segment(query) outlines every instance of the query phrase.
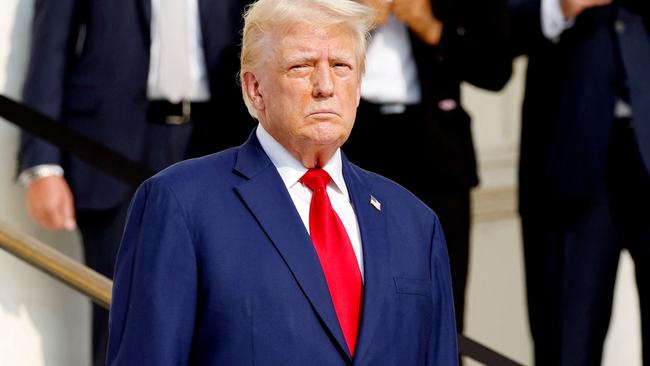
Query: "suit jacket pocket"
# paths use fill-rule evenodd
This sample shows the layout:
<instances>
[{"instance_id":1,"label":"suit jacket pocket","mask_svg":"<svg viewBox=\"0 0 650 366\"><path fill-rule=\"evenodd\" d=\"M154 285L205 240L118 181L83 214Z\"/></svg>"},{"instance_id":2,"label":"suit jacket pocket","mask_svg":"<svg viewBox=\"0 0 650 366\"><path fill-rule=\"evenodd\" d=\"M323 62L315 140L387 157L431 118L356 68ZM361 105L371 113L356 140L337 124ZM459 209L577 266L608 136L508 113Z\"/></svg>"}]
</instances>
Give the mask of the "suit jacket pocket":
<instances>
[{"instance_id":1,"label":"suit jacket pocket","mask_svg":"<svg viewBox=\"0 0 650 366\"><path fill-rule=\"evenodd\" d=\"M396 292L400 294L426 296L430 297L432 294L432 282L427 279L418 279L398 277L394 277L394 281L396 286Z\"/></svg>"}]
</instances>

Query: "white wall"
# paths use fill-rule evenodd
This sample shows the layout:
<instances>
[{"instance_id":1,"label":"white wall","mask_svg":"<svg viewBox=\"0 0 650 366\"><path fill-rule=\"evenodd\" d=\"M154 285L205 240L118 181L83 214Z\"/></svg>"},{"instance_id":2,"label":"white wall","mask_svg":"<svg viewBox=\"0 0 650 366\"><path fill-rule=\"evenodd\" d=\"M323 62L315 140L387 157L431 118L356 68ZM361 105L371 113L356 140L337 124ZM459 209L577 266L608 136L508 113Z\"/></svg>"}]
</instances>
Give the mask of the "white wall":
<instances>
[{"instance_id":1,"label":"white wall","mask_svg":"<svg viewBox=\"0 0 650 366\"><path fill-rule=\"evenodd\" d=\"M81 366L90 364L89 339L87 335L90 331L90 306L87 300L68 288L10 255L0 249L0 366ZM82 254L76 233L70 234L57 234L36 229L26 215L23 202L24 190L14 183L15 159L19 130L0 119L0 221L15 226L50 244L57 249L77 259L81 258ZM0 5L0 93L14 97L19 96L25 69L32 5L32 0L1 0Z\"/></svg>"},{"instance_id":2,"label":"white wall","mask_svg":"<svg viewBox=\"0 0 650 366\"><path fill-rule=\"evenodd\" d=\"M73 366L89 364L89 302L78 294L0 250L0 366L29 366L52 365ZM468 335L526 364L531 364L532 349L527 326L523 266L518 219L513 213L500 218L476 221L472 234L472 247L466 322ZM504 92L498 94L483 92L466 86L464 93L467 105L473 117L482 178L482 192L489 198L493 191L514 190L519 128L519 108L524 60L518 62L518 75ZM36 229L27 217L23 205L24 191L13 182L18 130L0 119L0 221L9 223L34 235L74 258L82 258L77 234L57 234ZM641 365L638 304L629 255L624 255L617 285L613 321L606 347L604 366ZM32 0L3 0L0 4L0 92L15 97L19 95L25 67ZM512 199L501 204L513 205Z\"/></svg>"}]
</instances>

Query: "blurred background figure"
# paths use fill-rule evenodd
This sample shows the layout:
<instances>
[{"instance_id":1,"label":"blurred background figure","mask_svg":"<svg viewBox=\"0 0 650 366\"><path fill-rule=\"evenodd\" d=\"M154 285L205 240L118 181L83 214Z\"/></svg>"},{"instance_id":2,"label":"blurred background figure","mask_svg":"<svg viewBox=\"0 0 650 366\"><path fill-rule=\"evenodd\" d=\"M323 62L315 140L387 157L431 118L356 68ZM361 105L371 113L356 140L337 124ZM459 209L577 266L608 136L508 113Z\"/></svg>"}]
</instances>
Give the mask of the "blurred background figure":
<instances>
[{"instance_id":1,"label":"blurred background figure","mask_svg":"<svg viewBox=\"0 0 650 366\"><path fill-rule=\"evenodd\" d=\"M35 5L30 61L24 86L24 100L26 104L153 170L158 170L189 156L199 155L242 143L254 125L248 117L236 83L237 53L242 14L246 1L232 0L146 0L126 1L36 0ZM25 134L22 138L19 156L19 181L26 186L28 211L39 224L46 228L73 230L78 226L83 240L86 264L106 276L112 277L114 262L132 189L41 140ZM93 357L95 365L104 365L107 336L107 312L94 305L93 314Z\"/></svg>"},{"instance_id":2,"label":"blurred background figure","mask_svg":"<svg viewBox=\"0 0 650 366\"><path fill-rule=\"evenodd\" d=\"M523 115L520 164L520 206L525 254L530 324L535 348L536 365L600 365L603 345L609 324L615 280L621 249L628 249L635 263L642 322L643 363L650 366L650 221L646 213L650 203L650 2L642 0L510 0L514 41L518 51L529 55Z\"/></svg>"},{"instance_id":3,"label":"blurred background figure","mask_svg":"<svg viewBox=\"0 0 650 366\"><path fill-rule=\"evenodd\" d=\"M470 118L461 105L460 84L464 80L484 89L499 90L510 76L511 60L507 48L507 14L505 1L464 0L459 1L399 0L362 0L377 10L379 26L374 33L367 54L366 72L361 89L362 100L357 112L357 119L350 138L343 148L350 160L369 170L395 180L416 195L437 213L442 223L447 241L450 260L458 331L462 332L469 256L470 206L470 190L478 184L475 153L471 135Z\"/></svg>"}]
</instances>

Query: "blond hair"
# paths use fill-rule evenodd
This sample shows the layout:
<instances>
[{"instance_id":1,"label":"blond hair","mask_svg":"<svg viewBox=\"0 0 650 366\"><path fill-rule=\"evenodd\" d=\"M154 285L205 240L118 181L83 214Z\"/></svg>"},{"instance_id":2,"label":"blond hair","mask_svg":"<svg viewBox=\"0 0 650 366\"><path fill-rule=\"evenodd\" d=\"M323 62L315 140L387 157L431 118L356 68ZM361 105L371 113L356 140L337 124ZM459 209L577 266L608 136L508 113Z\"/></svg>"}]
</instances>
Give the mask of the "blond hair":
<instances>
[{"instance_id":1,"label":"blond hair","mask_svg":"<svg viewBox=\"0 0 650 366\"><path fill-rule=\"evenodd\" d=\"M244 15L244 24L240 62L240 79L244 101L250 114L257 119L256 112L245 90L242 78L244 71L258 68L269 56L273 36L285 31L291 24L304 23L327 27L336 26L343 26L348 28L355 39L355 48L360 75L364 71L366 51L369 33L374 24L374 12L368 7L352 0L259 0L248 7Z\"/></svg>"}]
</instances>

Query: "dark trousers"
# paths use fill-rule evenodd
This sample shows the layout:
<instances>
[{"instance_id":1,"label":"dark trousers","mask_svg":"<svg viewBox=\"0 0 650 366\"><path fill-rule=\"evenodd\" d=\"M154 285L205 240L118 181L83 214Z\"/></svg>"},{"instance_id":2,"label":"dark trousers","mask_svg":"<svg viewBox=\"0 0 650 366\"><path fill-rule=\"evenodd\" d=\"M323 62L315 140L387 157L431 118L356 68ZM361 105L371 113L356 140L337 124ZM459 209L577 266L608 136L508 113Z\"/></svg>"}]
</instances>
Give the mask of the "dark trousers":
<instances>
[{"instance_id":1,"label":"dark trousers","mask_svg":"<svg viewBox=\"0 0 650 366\"><path fill-rule=\"evenodd\" d=\"M571 216L558 221L559 213L543 208L522 212L522 222L530 325L535 347L535 364L539 366L553 365L566 366L600 365L604 341L610 321L616 273L621 249L628 249L635 263L637 286L640 300L643 342L643 359L645 365L650 365L650 217L647 212L650 207L650 178L642 163L633 131L628 121L617 120L613 129L604 188L594 199Z\"/></svg>"},{"instance_id":2,"label":"dark trousers","mask_svg":"<svg viewBox=\"0 0 650 366\"><path fill-rule=\"evenodd\" d=\"M77 219L83 243L85 264L89 267L107 277L112 279L115 261L121 238L129 202L125 201L119 206L109 210L78 210ZM109 311L93 303L92 308L92 364L96 366L105 365L108 336L108 325Z\"/></svg>"},{"instance_id":3,"label":"dark trousers","mask_svg":"<svg viewBox=\"0 0 650 366\"><path fill-rule=\"evenodd\" d=\"M436 212L442 225L447 244L450 261L457 329L462 332L469 254L470 206L469 188L465 186L445 184L440 184L448 177L442 177L432 173L439 161L450 157L444 156L435 156L431 149L434 140L431 135L432 129L427 118L424 106L413 106L399 114L383 114L376 108L366 103L362 103L357 112L357 118L351 136L342 149L351 162L395 181L409 190Z\"/></svg>"},{"instance_id":4,"label":"dark trousers","mask_svg":"<svg viewBox=\"0 0 650 366\"><path fill-rule=\"evenodd\" d=\"M112 279L117 254L123 231L131 196L129 196L121 203L115 207L104 210L77 210L77 219L82 239L84 250L84 256L86 265L105 276ZM145 150L143 154L144 160L152 169L159 170L173 163L180 161L186 156L191 135L194 127L193 122L182 125L151 124ZM107 310L93 304L92 315L92 357L94 366L105 366L108 337L108 326L109 314Z\"/></svg>"}]
</instances>

